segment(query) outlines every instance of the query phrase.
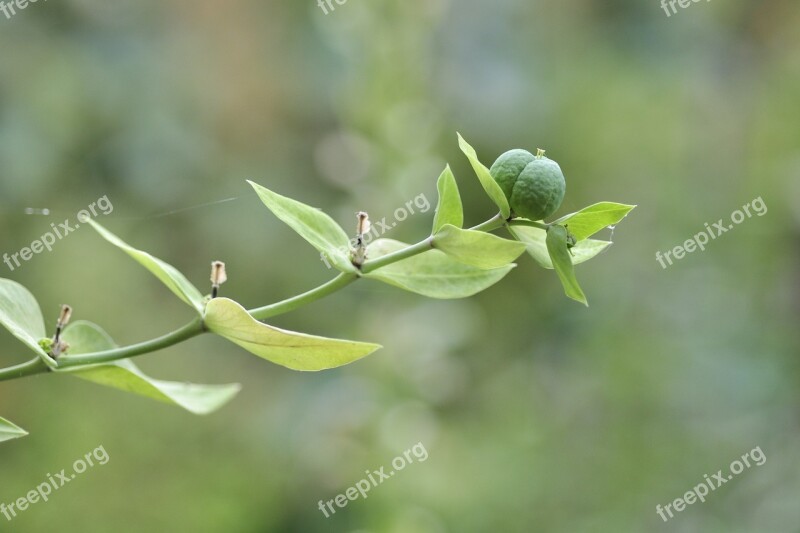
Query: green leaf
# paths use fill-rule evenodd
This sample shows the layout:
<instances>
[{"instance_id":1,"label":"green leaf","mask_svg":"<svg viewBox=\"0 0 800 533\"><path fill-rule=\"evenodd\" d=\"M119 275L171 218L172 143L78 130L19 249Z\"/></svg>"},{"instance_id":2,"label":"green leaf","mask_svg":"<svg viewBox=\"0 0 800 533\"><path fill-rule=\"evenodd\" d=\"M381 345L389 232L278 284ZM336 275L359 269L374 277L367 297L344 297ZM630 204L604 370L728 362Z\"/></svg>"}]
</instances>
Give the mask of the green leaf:
<instances>
[{"instance_id":1,"label":"green leaf","mask_svg":"<svg viewBox=\"0 0 800 533\"><path fill-rule=\"evenodd\" d=\"M438 232L444 225L449 224L461 228L463 224L463 208L461 199L455 178L451 170L449 164L438 178L437 187L439 197L434 219L433 228L433 233Z\"/></svg>"},{"instance_id":2,"label":"green leaf","mask_svg":"<svg viewBox=\"0 0 800 533\"><path fill-rule=\"evenodd\" d=\"M0 417L0 442L2 442L26 436L28 433L14 424L4 418Z\"/></svg>"},{"instance_id":3,"label":"green leaf","mask_svg":"<svg viewBox=\"0 0 800 533\"><path fill-rule=\"evenodd\" d=\"M39 341L47 336L44 321L39 305L34 296L23 286L15 281L0 278L0 323L39 356L42 361L50 368L55 368L56 364L48 354L40 347Z\"/></svg>"},{"instance_id":4,"label":"green leaf","mask_svg":"<svg viewBox=\"0 0 800 533\"><path fill-rule=\"evenodd\" d=\"M433 238L433 246L459 262L482 269L500 268L511 263L527 250L525 244L517 241L508 240L486 232L460 229L447 223Z\"/></svg>"},{"instance_id":5,"label":"green leaf","mask_svg":"<svg viewBox=\"0 0 800 533\"><path fill-rule=\"evenodd\" d=\"M143 251L133 248L89 217L86 221L105 239L122 250L152 273L165 285L184 302L196 309L198 313L202 314L204 307L203 297L199 290L185 278L186 277L171 265Z\"/></svg>"},{"instance_id":6,"label":"green leaf","mask_svg":"<svg viewBox=\"0 0 800 533\"><path fill-rule=\"evenodd\" d=\"M553 264L567 296L588 306L586 298L576 279L572 261L567 244L567 230L562 226L553 224L547 232L546 243Z\"/></svg>"},{"instance_id":7,"label":"green leaf","mask_svg":"<svg viewBox=\"0 0 800 533\"><path fill-rule=\"evenodd\" d=\"M510 207L507 199L501 188L491 175L489 169L480 162L473 147L467 143L459 133L458 136L460 148L469 160L485 191L492 200L499 208L504 219L510 218Z\"/></svg>"},{"instance_id":8,"label":"green leaf","mask_svg":"<svg viewBox=\"0 0 800 533\"><path fill-rule=\"evenodd\" d=\"M626 217L628 213L636 207L635 205L629 205L610 202L602 202L589 206L575 213L570 214L563 217L553 223L568 226L569 232L575 237L577 241L581 241L587 238L605 228L616 224Z\"/></svg>"},{"instance_id":9,"label":"green leaf","mask_svg":"<svg viewBox=\"0 0 800 533\"><path fill-rule=\"evenodd\" d=\"M297 201L277 194L266 188L248 180L264 204L281 220L292 228L302 237L319 251L329 258L332 265L341 271L353 273L357 271L351 262L350 253L350 239L343 229L329 216L320 210Z\"/></svg>"},{"instance_id":10,"label":"green leaf","mask_svg":"<svg viewBox=\"0 0 800 533\"><path fill-rule=\"evenodd\" d=\"M83 379L163 402L176 405L198 415L208 414L220 408L236 395L241 388L239 384L217 385L203 385L156 380L146 375L130 360L120 360L115 362L69 368L57 371L61 373L70 374ZM63 355L59 360L68 360L71 355L92 353L114 349L116 345L109 335L97 325L86 321L77 321L66 328L61 337L71 345L68 354Z\"/></svg>"},{"instance_id":11,"label":"green leaf","mask_svg":"<svg viewBox=\"0 0 800 533\"><path fill-rule=\"evenodd\" d=\"M442 299L452 299L469 297L497 283L517 265L512 264L489 270L481 269L455 261L443 252L433 249L383 267L362 276L364 277L379 280L405 290L433 298ZM409 245L390 239L379 239L369 244L368 255L372 259L406 248Z\"/></svg>"},{"instance_id":12,"label":"green leaf","mask_svg":"<svg viewBox=\"0 0 800 533\"><path fill-rule=\"evenodd\" d=\"M304 371L316 371L334 368L350 363L368 355L381 347L380 345L315 336L279 329L257 321L239 304L226 298L215 298L209 302L206 312L205 323L209 330L224 337L252 353L279 365L295 370Z\"/></svg>"},{"instance_id":13,"label":"green leaf","mask_svg":"<svg viewBox=\"0 0 800 533\"><path fill-rule=\"evenodd\" d=\"M547 231L537 228L522 226L510 226L509 230L514 237L526 245L528 253L543 267L549 269L553 269L553 264L547 249L546 240ZM577 265L587 261L593 258L611 246L612 242L592 239L586 239L579 242L571 248L572 264Z\"/></svg>"}]
</instances>

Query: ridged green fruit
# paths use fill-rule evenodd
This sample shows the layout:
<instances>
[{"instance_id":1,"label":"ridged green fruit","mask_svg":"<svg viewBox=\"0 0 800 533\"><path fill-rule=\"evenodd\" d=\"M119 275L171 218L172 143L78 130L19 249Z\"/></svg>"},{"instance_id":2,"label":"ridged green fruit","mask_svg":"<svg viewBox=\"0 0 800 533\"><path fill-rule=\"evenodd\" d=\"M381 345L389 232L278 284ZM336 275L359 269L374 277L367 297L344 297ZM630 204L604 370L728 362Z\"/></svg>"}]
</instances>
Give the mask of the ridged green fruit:
<instances>
[{"instance_id":1,"label":"ridged green fruit","mask_svg":"<svg viewBox=\"0 0 800 533\"><path fill-rule=\"evenodd\" d=\"M500 186L509 202L512 196L514 184L525 167L535 159L534 154L522 149L513 149L499 156L490 169L490 173L494 179Z\"/></svg>"},{"instance_id":2,"label":"ridged green fruit","mask_svg":"<svg viewBox=\"0 0 800 533\"><path fill-rule=\"evenodd\" d=\"M542 150L536 156L522 149L515 149L502 154L491 167L490 173L503 191L515 215L534 220L543 220L555 213L563 201L566 189L566 182L559 165L554 161L544 157Z\"/></svg>"}]
</instances>

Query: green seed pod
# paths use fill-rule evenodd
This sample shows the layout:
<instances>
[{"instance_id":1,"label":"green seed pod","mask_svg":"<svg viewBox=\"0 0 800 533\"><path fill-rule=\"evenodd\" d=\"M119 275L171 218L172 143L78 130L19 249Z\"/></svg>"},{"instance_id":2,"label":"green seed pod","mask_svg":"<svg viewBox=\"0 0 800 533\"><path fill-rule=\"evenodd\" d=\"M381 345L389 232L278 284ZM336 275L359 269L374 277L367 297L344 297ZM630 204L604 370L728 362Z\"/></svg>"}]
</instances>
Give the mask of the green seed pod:
<instances>
[{"instance_id":1,"label":"green seed pod","mask_svg":"<svg viewBox=\"0 0 800 533\"><path fill-rule=\"evenodd\" d=\"M540 150L536 156L524 150L516 149L502 154L491 167L490 172L503 191L514 214L532 220L543 220L555 213L561 205L565 194L566 186L565 179L559 166L556 162L544 157L544 151Z\"/></svg>"}]
</instances>

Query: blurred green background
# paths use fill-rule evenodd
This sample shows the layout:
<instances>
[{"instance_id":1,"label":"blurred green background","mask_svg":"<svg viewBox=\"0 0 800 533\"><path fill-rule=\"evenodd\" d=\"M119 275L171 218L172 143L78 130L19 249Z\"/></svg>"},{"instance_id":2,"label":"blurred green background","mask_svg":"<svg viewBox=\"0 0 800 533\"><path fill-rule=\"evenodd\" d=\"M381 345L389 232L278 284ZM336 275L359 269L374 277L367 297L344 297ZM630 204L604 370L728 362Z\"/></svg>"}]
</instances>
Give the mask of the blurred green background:
<instances>
[{"instance_id":1,"label":"blurred green background","mask_svg":"<svg viewBox=\"0 0 800 533\"><path fill-rule=\"evenodd\" d=\"M616 230L609 252L576 269L592 306L587 309L564 297L556 277L525 256L508 278L475 298L458 301L431 301L370 281L272 321L289 329L382 343L386 348L352 365L323 373L302 375L265 362L209 335L137 360L149 374L166 379L244 384L243 392L219 413L204 417L78 380L43 376L0 383L0 413L32 434L0 446L0 502L10 503L100 444L111 458L10 522L0 516L0 531L458 532L513 531L574 532L797 532L800 487L800 372L797 321L800 308L800 84L799 5L792 0L700 2L667 17L657 1L349 0L326 15L313 1L131 1L69 0L33 3L10 19L0 18L0 252L15 252L105 194L115 210L99 221L131 243L175 265L205 290L211 259L226 260L230 278L222 293L254 308L307 290L333 277L314 250L267 211L245 183L246 178L320 208L349 228L358 209L380 220L422 193L435 205L435 179L448 161L457 176L470 225L495 213L456 144L456 130L471 141L486 164L511 147L546 148L567 175L568 192L560 215L606 199L640 206ZM123 345L157 336L187 322L192 312L140 267L89 229L82 229L13 272L0 263L1 276L21 282L37 296L51 327L61 303L72 303L76 317L97 321ZM760 195L769 209L664 271L654 258ZM317 507L419 441L428 457L326 519ZM655 511L758 445L768 458L664 524ZM410 242L428 235L433 212L411 216L385 236ZM0 363L9 367L29 355L5 330L0 333ZM25 215L27 207L51 209L50 215Z\"/></svg>"}]
</instances>

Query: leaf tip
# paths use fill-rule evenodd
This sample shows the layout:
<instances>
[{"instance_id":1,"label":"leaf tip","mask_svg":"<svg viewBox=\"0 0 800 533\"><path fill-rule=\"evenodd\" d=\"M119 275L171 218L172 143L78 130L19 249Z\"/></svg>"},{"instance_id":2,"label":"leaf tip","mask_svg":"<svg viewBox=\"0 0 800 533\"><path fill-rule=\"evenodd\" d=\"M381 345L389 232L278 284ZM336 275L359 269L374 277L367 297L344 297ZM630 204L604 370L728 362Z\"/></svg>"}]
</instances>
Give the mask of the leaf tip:
<instances>
[{"instance_id":1,"label":"leaf tip","mask_svg":"<svg viewBox=\"0 0 800 533\"><path fill-rule=\"evenodd\" d=\"M471 147L469 144L460 133L461 132L457 132L458 142L459 146L463 153L464 152L468 152Z\"/></svg>"},{"instance_id":2,"label":"leaf tip","mask_svg":"<svg viewBox=\"0 0 800 533\"><path fill-rule=\"evenodd\" d=\"M571 299L575 301L584 305L584 306L588 308L589 306L588 301L584 293L576 294L569 294L568 292L567 296Z\"/></svg>"}]
</instances>

